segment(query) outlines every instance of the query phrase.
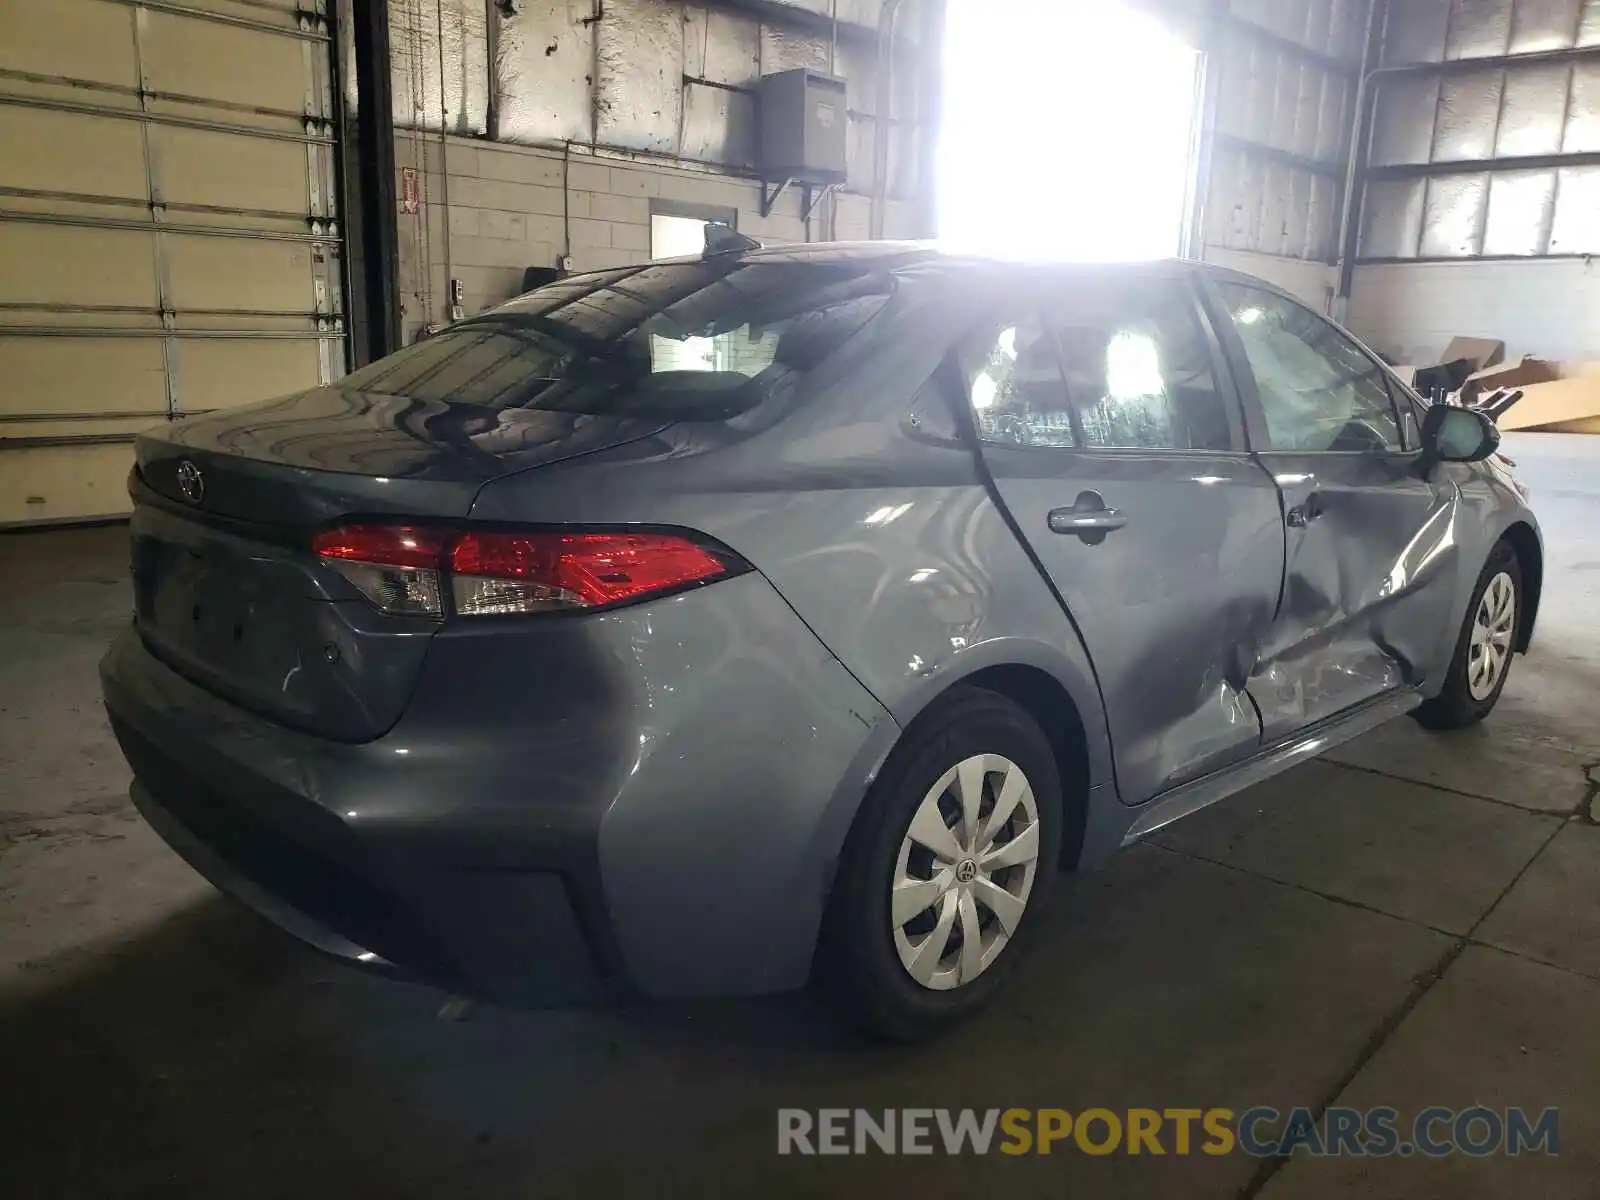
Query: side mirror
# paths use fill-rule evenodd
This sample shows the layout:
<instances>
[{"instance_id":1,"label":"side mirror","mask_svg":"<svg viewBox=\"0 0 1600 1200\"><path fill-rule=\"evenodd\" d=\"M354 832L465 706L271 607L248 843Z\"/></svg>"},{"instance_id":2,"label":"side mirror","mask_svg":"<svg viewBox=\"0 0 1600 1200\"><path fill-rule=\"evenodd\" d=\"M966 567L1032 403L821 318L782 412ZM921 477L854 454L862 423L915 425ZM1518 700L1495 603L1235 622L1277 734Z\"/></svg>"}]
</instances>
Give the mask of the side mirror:
<instances>
[{"instance_id":1,"label":"side mirror","mask_svg":"<svg viewBox=\"0 0 1600 1200\"><path fill-rule=\"evenodd\" d=\"M1452 405L1435 404L1426 411L1422 425L1421 438L1424 467L1429 468L1437 462L1475 462L1487 458L1497 450L1501 441L1500 431L1489 417L1477 411Z\"/></svg>"}]
</instances>

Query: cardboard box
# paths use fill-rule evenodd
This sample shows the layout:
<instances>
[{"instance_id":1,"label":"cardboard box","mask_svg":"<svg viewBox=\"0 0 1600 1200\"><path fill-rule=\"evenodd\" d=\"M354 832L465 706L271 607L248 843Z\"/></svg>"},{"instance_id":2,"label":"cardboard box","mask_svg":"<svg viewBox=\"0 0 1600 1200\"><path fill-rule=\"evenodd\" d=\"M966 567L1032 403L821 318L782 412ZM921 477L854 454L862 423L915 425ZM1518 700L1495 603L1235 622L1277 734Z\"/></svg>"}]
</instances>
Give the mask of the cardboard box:
<instances>
[{"instance_id":1,"label":"cardboard box","mask_svg":"<svg viewBox=\"0 0 1600 1200\"><path fill-rule=\"evenodd\" d=\"M1539 432L1552 432L1586 434L1593 435L1600 434L1600 417L1591 417L1579 421L1563 422L1556 425L1546 427Z\"/></svg>"},{"instance_id":2,"label":"cardboard box","mask_svg":"<svg viewBox=\"0 0 1600 1200\"><path fill-rule=\"evenodd\" d=\"M1509 362L1477 371L1468 377L1461 387L1462 403L1470 404L1500 388L1518 388L1533 384L1551 382L1558 378L1554 365L1547 361L1525 356Z\"/></svg>"},{"instance_id":3,"label":"cardboard box","mask_svg":"<svg viewBox=\"0 0 1600 1200\"><path fill-rule=\"evenodd\" d=\"M1405 385L1415 388L1416 384L1416 377L1419 367L1412 365L1397 365L1392 367L1393 371Z\"/></svg>"},{"instance_id":4,"label":"cardboard box","mask_svg":"<svg viewBox=\"0 0 1600 1200\"><path fill-rule=\"evenodd\" d=\"M1503 387L1517 387L1553 381L1559 377L1554 363L1527 356L1523 356L1509 362L1479 370L1467 378L1467 386L1481 392L1486 392Z\"/></svg>"},{"instance_id":5,"label":"cardboard box","mask_svg":"<svg viewBox=\"0 0 1600 1200\"><path fill-rule=\"evenodd\" d=\"M1502 383L1495 386L1518 386L1524 395L1498 418L1497 423L1502 430L1530 430L1584 433L1600 432L1600 362L1579 362L1563 363L1528 360L1546 375L1545 380L1509 385Z\"/></svg>"},{"instance_id":6,"label":"cardboard box","mask_svg":"<svg viewBox=\"0 0 1600 1200\"><path fill-rule=\"evenodd\" d=\"M1504 359L1505 343L1499 340L1456 336L1449 344L1438 361L1448 363L1460 359L1468 359L1472 364L1472 370L1477 371L1500 364Z\"/></svg>"}]
</instances>

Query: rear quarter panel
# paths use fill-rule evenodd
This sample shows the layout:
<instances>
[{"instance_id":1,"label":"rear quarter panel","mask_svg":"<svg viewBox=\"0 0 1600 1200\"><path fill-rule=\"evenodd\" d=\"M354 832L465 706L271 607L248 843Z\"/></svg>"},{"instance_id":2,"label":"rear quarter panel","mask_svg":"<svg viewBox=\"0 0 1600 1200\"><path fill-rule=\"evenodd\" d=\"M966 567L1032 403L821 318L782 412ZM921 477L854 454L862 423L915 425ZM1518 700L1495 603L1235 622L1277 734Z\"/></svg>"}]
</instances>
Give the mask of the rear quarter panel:
<instances>
[{"instance_id":1,"label":"rear quarter panel","mask_svg":"<svg viewBox=\"0 0 1600 1200\"><path fill-rule=\"evenodd\" d=\"M676 425L652 438L489 484L473 508L474 518L511 521L650 522L701 530L726 544L757 567L853 676L904 726L960 679L989 667L1021 663L1047 672L1069 693L1085 724L1091 787L1112 780L1111 755L1092 665L1074 626L989 494L975 455L956 428L950 401L932 377L953 337L970 319L970 308L904 305L872 339L862 339L806 378L782 418L769 424Z\"/></svg>"}]
</instances>

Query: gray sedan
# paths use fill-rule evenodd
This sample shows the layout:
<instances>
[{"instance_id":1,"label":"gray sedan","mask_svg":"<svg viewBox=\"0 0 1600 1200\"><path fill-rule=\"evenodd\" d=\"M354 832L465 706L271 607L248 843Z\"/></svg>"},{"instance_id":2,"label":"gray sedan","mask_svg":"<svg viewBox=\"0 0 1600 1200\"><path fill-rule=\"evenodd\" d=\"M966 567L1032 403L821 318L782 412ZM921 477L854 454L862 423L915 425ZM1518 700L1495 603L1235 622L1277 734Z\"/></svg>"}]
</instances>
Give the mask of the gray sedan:
<instances>
[{"instance_id":1,"label":"gray sedan","mask_svg":"<svg viewBox=\"0 0 1600 1200\"><path fill-rule=\"evenodd\" d=\"M174 424L140 439L131 485L136 618L102 663L105 700L147 821L211 880L309 943L353 962L517 1004L777 991L819 981L871 1030L896 1039L924 1036L983 1005L1020 961L1060 872L1091 870L1119 846L1399 715L1448 730L1485 717L1532 634L1543 569L1539 530L1488 421L1466 408L1424 405L1361 343L1284 293L1249 277L1181 262L1092 268L996 264L893 243L757 249L724 237L700 257L564 278L313 391Z\"/></svg>"}]
</instances>

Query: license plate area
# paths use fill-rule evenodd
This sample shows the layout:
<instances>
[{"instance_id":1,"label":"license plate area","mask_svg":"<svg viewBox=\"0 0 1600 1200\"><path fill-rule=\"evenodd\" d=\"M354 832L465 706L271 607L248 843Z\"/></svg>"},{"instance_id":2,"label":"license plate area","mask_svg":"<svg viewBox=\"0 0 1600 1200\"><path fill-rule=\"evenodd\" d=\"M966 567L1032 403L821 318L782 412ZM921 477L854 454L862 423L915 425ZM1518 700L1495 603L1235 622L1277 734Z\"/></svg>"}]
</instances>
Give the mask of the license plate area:
<instances>
[{"instance_id":1,"label":"license plate area","mask_svg":"<svg viewBox=\"0 0 1600 1200\"><path fill-rule=\"evenodd\" d=\"M271 687L299 665L305 652L306 633L317 625L313 612L326 606L326 600L307 598L312 586L303 568L292 560L292 551L264 544L256 546L244 540L167 514L137 512L133 530L133 570L137 619L146 636L170 656L243 688Z\"/></svg>"},{"instance_id":2,"label":"license plate area","mask_svg":"<svg viewBox=\"0 0 1600 1200\"><path fill-rule=\"evenodd\" d=\"M266 607L248 562L214 549L208 551L182 546L156 545L157 566L149 591L149 622L168 640L200 660L218 668L245 668L258 658L273 635L273 614Z\"/></svg>"},{"instance_id":3,"label":"license plate area","mask_svg":"<svg viewBox=\"0 0 1600 1200\"><path fill-rule=\"evenodd\" d=\"M148 650L194 683L239 706L307 732L349 741L366 740L394 724L406 702L438 622L387 617L362 599L350 599L330 590L344 581L326 575L308 551L280 541L260 540L152 505L136 505L132 526L132 564L137 625Z\"/></svg>"}]
</instances>

